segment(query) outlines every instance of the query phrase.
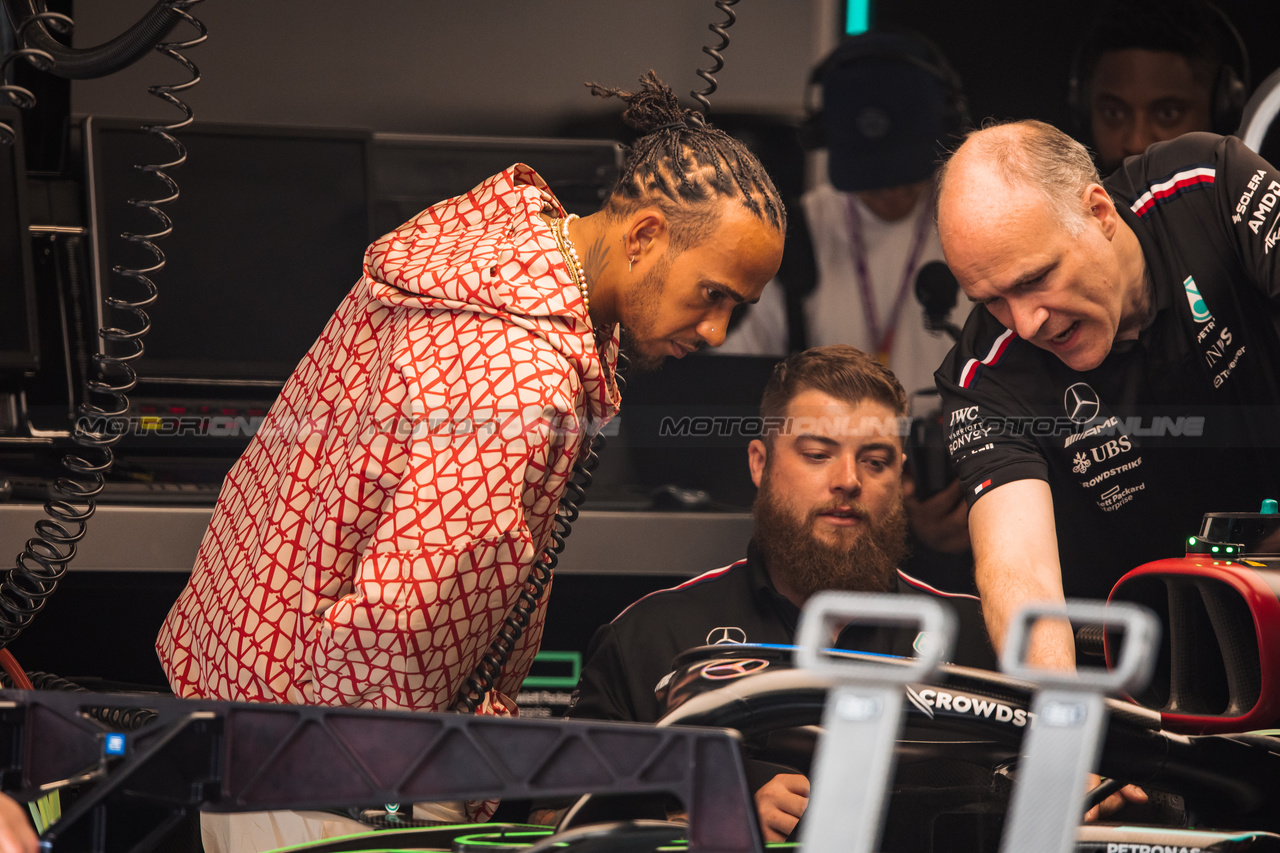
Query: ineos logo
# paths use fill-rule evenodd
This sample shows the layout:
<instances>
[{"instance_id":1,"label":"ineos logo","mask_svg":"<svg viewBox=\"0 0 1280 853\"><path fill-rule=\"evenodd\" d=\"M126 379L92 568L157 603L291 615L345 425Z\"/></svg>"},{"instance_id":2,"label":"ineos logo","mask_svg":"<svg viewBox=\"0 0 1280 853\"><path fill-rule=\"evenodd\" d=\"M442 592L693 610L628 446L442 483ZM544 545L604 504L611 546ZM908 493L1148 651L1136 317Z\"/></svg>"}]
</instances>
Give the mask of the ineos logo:
<instances>
[{"instance_id":1,"label":"ineos logo","mask_svg":"<svg viewBox=\"0 0 1280 853\"><path fill-rule=\"evenodd\" d=\"M709 645L726 644L745 644L747 641L747 636L744 630L738 627L731 627L717 627L712 629L706 637L705 644Z\"/></svg>"},{"instance_id":2,"label":"ineos logo","mask_svg":"<svg viewBox=\"0 0 1280 853\"><path fill-rule=\"evenodd\" d=\"M702 677L711 680L730 680L750 675L768 667L770 662L762 659L744 659L742 660L721 661L706 665L700 672Z\"/></svg>"},{"instance_id":3,"label":"ineos logo","mask_svg":"<svg viewBox=\"0 0 1280 853\"><path fill-rule=\"evenodd\" d=\"M1067 389L1064 396L1064 406L1067 416L1073 423L1082 424L1089 422L1097 416L1100 408L1100 401L1095 391L1086 383L1080 382L1074 384Z\"/></svg>"}]
</instances>

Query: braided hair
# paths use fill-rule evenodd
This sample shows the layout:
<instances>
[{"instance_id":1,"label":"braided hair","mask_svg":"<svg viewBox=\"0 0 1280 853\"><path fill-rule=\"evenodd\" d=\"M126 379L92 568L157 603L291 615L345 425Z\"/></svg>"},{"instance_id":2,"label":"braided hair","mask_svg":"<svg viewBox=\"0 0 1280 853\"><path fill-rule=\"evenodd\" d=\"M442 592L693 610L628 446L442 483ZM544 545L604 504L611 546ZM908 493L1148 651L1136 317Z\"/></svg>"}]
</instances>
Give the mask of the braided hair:
<instances>
[{"instance_id":1,"label":"braided hair","mask_svg":"<svg viewBox=\"0 0 1280 853\"><path fill-rule=\"evenodd\" d=\"M671 225L671 243L677 251L698 245L713 236L719 218L707 214L713 199L737 197L752 214L781 232L786 232L786 212L778 192L757 158L739 141L709 124L700 112L680 107L675 93L651 71L641 77L641 90L634 92L587 83L594 96L619 98L627 104L621 119L641 135L627 150L623 169L603 208L607 215L620 219L648 204L660 208Z\"/></svg>"}]
</instances>

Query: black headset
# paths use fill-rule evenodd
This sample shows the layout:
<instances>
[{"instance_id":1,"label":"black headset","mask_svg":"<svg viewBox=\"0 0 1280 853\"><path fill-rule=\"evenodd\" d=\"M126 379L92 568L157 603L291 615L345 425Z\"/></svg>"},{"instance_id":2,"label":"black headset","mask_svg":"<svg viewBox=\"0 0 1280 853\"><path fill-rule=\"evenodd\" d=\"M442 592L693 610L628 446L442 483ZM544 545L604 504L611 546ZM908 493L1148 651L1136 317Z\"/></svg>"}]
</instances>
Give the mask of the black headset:
<instances>
[{"instance_id":1,"label":"black headset","mask_svg":"<svg viewBox=\"0 0 1280 853\"><path fill-rule=\"evenodd\" d=\"M1248 97L1250 78L1250 61L1248 51L1242 36L1226 14L1218 6L1207 2L1202 4L1217 23L1217 31L1214 35L1218 44L1218 70L1211 88L1210 99L1211 130L1222 135L1231 134L1239 127ZM1089 47L1087 38L1073 54L1068 85L1068 103L1074 124L1078 132L1087 135L1091 132L1091 113L1084 66L1089 59L1096 60L1102 51L1087 52ZM1232 51L1235 59L1227 57Z\"/></svg>"},{"instance_id":2,"label":"black headset","mask_svg":"<svg viewBox=\"0 0 1280 853\"><path fill-rule=\"evenodd\" d=\"M847 38L824 59L809 75L806 91L806 116L799 129L801 143L807 149L823 148L826 143L823 110L818 101L824 79L835 68L864 63L898 62L923 70L937 80L942 88L944 107L944 126L946 135L959 135L970 125L969 108L959 77L934 43L919 33L904 29L884 30Z\"/></svg>"}]
</instances>

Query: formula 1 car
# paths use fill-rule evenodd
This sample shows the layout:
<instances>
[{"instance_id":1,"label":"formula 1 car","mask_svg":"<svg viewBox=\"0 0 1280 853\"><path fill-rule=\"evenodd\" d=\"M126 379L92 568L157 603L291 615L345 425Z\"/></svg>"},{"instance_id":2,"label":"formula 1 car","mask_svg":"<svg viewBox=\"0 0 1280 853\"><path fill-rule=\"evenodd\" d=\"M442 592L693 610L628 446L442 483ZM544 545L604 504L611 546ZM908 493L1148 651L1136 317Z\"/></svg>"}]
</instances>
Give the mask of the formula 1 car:
<instances>
[{"instance_id":1,"label":"formula 1 car","mask_svg":"<svg viewBox=\"0 0 1280 853\"><path fill-rule=\"evenodd\" d=\"M126 736L96 722L86 709L137 704L137 697L3 691L4 788L28 800L53 785L79 783L89 791L44 836L45 850L141 850L184 810L245 811L272 808L366 807L385 802L584 794L556 828L518 825L414 826L382 810L382 830L288 849L313 853L365 850L763 850L747 773L800 772L813 778L813 795L799 834L804 848L898 851L1076 850L1115 853L1280 850L1280 739L1269 728L1280 718L1280 571L1280 514L1209 514L1182 558L1153 562L1128 573L1114 588L1107 611L1069 606L1065 612L1098 628L1105 663L1066 679L1022 669L1017 658L1033 618L1057 611L1033 611L1014 625L1001 674L922 661L941 649L911 660L826 651L820 641L840 619L905 623L920 615L923 634L943 636L930 613L895 611L903 602L817 596L806 610L797 647L716 646L687 651L664 688L668 713L658 725L503 719L163 699L155 703L156 722ZM1149 803L1115 823L1082 824L1083 809L1125 783L1137 783L1150 793ZM1095 768L1106 780L1087 798L1082 774ZM666 820L672 796L687 809L688 823ZM1120 687L1129 698L1103 698Z\"/></svg>"}]
</instances>

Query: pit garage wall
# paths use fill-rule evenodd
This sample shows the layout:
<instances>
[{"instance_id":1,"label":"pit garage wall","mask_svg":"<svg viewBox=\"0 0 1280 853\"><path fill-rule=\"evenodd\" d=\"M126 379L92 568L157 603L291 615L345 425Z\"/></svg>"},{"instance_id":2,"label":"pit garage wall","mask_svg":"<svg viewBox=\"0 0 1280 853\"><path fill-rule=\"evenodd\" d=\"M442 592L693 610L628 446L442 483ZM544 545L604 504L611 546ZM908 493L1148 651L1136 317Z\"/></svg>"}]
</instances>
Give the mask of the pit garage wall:
<instances>
[{"instance_id":1,"label":"pit garage wall","mask_svg":"<svg viewBox=\"0 0 1280 853\"><path fill-rule=\"evenodd\" d=\"M351 0L218 0L193 9L209 25L210 41L190 53L206 79L189 93L199 120L367 128L387 132L517 135L553 135L571 117L616 114L616 106L590 97L582 84L588 80L626 88L651 67L683 97L705 85L694 71L711 65L701 47L716 42L707 25L724 19L711 0ZM1065 100L1073 54L1100 0L870 0L875 25L914 28L935 41L964 80L975 119L1038 118L1074 132ZM747 0L739 3L712 110L800 114L810 67L832 47L843 24L844 0ZM169 111L145 93L147 85L181 78L162 57L154 56L123 72L73 86L73 111L106 116L168 117ZM1280 64L1280 4L1258 0L1216 0L1242 33L1251 56L1254 86ZM114 36L153 5L153 0L80 1L75 7L77 45L97 44Z\"/></svg>"},{"instance_id":2,"label":"pit garage wall","mask_svg":"<svg viewBox=\"0 0 1280 853\"><path fill-rule=\"evenodd\" d=\"M152 646L161 623L186 582L213 509L106 506L98 508L68 573L45 608L9 647L24 669L51 672L69 678L86 676L161 689L165 682ZM556 570L542 649L582 654L595 630L638 597L742 558L752 530L749 513L611 512L585 510L574 526ZM0 504L0 541L19 549L44 513L38 504ZM553 692L567 692L571 665L552 663L540 672L553 680L542 684Z\"/></svg>"}]
</instances>

